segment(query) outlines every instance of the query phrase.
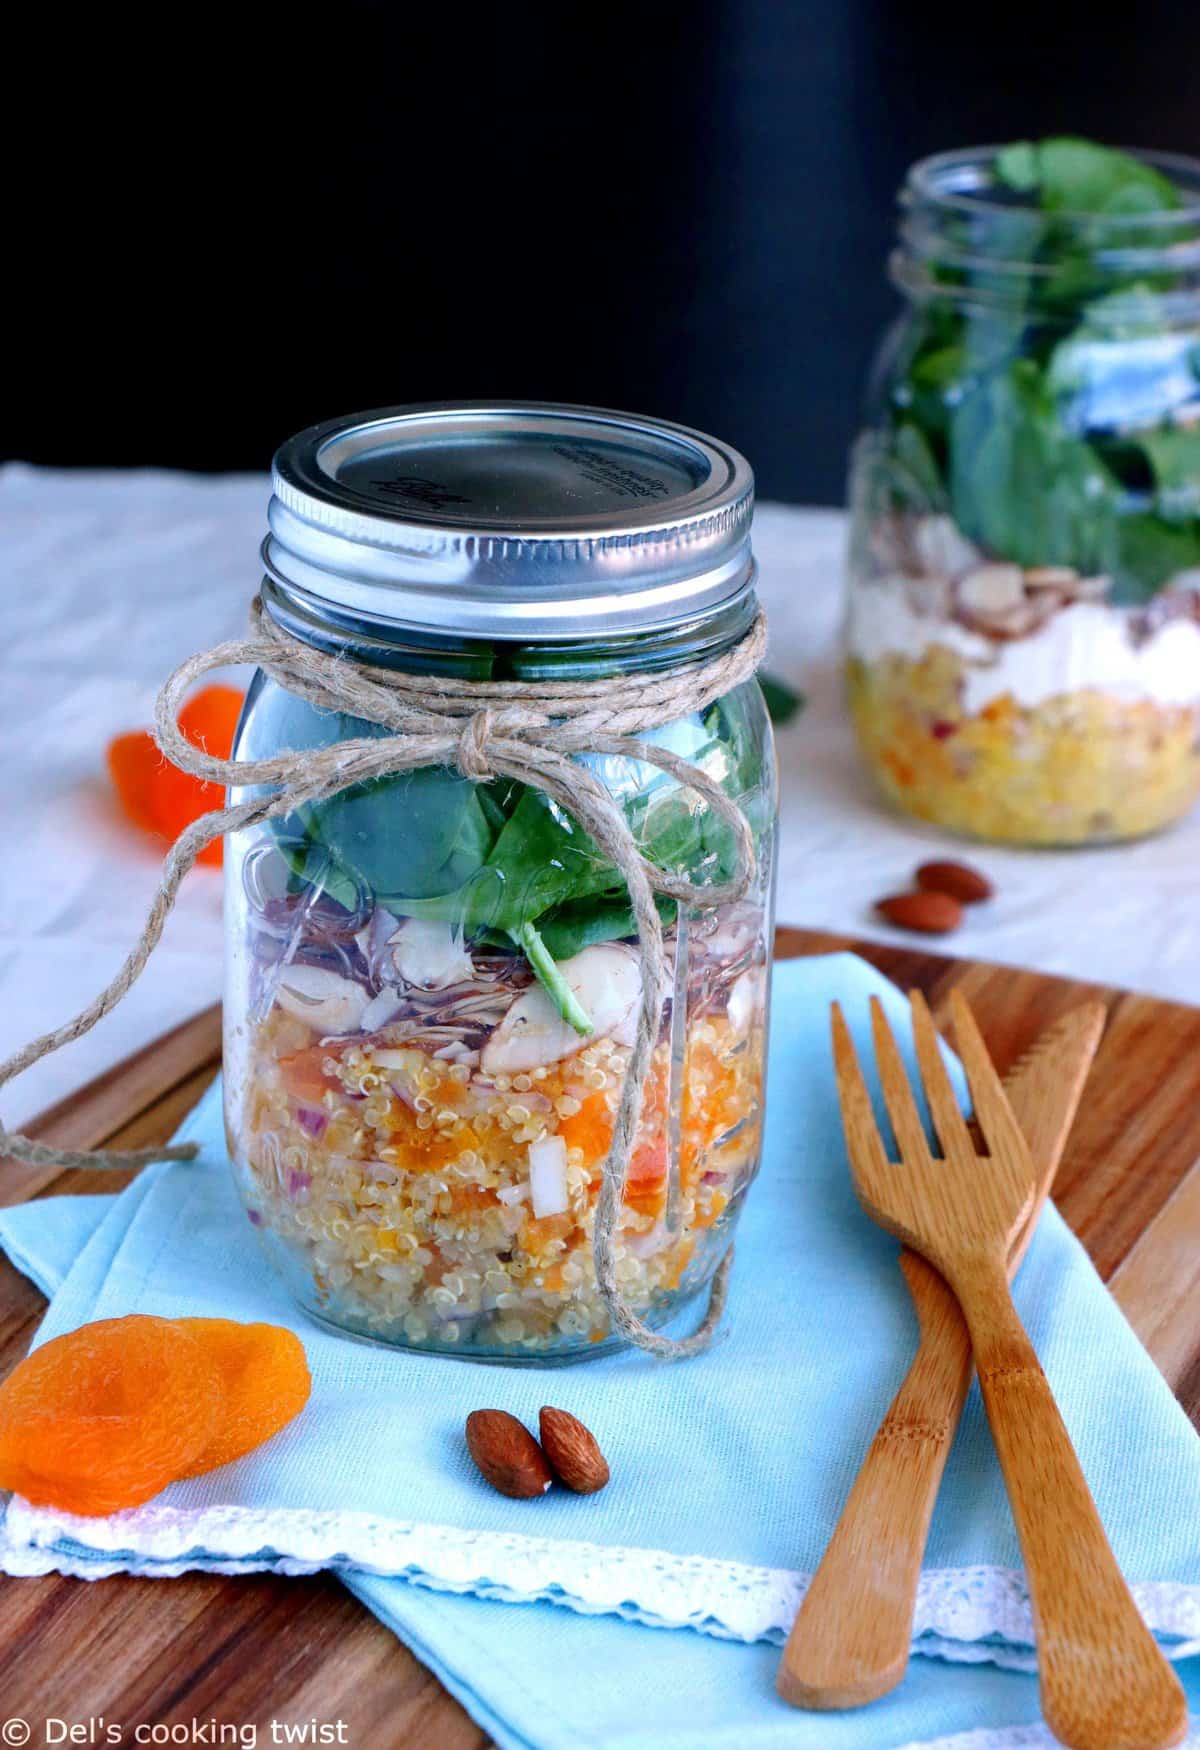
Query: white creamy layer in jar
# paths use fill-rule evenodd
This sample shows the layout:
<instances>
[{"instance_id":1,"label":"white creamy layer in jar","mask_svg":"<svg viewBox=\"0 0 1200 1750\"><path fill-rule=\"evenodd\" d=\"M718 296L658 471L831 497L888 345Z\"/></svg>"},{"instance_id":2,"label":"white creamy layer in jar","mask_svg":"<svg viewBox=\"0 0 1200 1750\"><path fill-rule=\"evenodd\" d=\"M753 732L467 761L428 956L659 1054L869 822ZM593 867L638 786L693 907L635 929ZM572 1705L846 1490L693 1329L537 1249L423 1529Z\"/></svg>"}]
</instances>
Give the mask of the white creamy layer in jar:
<instances>
[{"instance_id":1,"label":"white creamy layer in jar","mask_svg":"<svg viewBox=\"0 0 1200 1750\"><path fill-rule=\"evenodd\" d=\"M914 661L939 644L961 656L964 666L962 710L973 716L996 698L1008 695L1023 708L1034 708L1051 698L1090 688L1128 699L1147 699L1166 708L1200 703L1200 624L1189 618L1173 618L1142 637L1135 637L1131 612L1099 602L1077 602L1057 609L1039 629L1024 638L991 639L954 620L916 611L911 598L927 581L898 578L857 586L851 600L848 634L850 654L871 665L892 654Z\"/></svg>"}]
</instances>

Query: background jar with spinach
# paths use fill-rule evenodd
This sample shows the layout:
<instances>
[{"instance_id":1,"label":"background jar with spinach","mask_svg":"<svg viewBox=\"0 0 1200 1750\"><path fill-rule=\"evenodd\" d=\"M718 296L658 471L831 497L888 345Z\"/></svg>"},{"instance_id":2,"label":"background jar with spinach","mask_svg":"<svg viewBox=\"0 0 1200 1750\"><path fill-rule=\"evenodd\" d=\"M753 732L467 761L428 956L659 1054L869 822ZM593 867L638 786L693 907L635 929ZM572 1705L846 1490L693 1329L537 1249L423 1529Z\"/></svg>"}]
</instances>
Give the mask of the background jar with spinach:
<instances>
[{"instance_id":1,"label":"background jar with spinach","mask_svg":"<svg viewBox=\"0 0 1200 1750\"><path fill-rule=\"evenodd\" d=\"M449 1353L517 1360L599 1353L611 1335L591 1256L596 1199L640 1002L642 977L629 898L619 874L563 810L534 787L431 767L375 780L231 838L227 852L226 1100L231 1153L248 1216L296 1296L318 1318L361 1337ZM321 426L292 440L277 457L263 609L294 637L375 665L436 677L550 682L679 673L734 646L754 624L751 473L736 451L680 428L577 408L405 409ZM754 832L757 873L742 899L710 910L659 900L672 977L614 1237L621 1299L655 1327L712 1280L758 1164L762 1128L776 798L771 730L754 680L645 736L699 768L737 802ZM662 869L709 886L735 873L733 833L697 795L645 759L580 755L617 800L643 854ZM234 756L251 760L381 733L362 721L317 710L260 673L251 686Z\"/></svg>"},{"instance_id":2,"label":"background jar with spinach","mask_svg":"<svg viewBox=\"0 0 1200 1750\"><path fill-rule=\"evenodd\" d=\"M1126 838L1162 827L1187 810L1200 790L1200 163L1173 158L1128 155L1067 138L947 154L915 165L902 192L902 226L891 274L909 302L878 356L868 423L852 458L848 634L850 699L869 769L891 801L929 822L988 839L1062 845Z\"/></svg>"}]
</instances>

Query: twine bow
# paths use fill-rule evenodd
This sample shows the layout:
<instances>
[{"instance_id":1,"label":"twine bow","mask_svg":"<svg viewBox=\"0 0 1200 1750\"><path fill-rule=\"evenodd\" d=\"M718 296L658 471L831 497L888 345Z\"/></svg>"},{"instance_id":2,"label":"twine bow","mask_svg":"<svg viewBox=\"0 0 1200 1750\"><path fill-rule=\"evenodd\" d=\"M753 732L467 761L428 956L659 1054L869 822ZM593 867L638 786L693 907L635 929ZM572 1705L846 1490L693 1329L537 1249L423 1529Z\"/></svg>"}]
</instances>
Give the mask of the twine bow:
<instances>
[{"instance_id":1,"label":"twine bow","mask_svg":"<svg viewBox=\"0 0 1200 1750\"><path fill-rule=\"evenodd\" d=\"M87 1032L116 1006L141 973L159 939L183 878L207 844L219 836L261 824L365 782L429 766L453 767L474 783L505 777L541 791L574 820L619 872L627 886L637 930L642 989L636 1029L598 1192L593 1234L595 1274L615 1327L632 1343L662 1358L683 1358L707 1346L722 1315L733 1248L715 1274L705 1319L693 1336L677 1341L653 1333L624 1303L616 1282L614 1239L627 1168L670 979L655 893L702 910L741 899L755 877L753 834L741 810L712 778L678 755L641 739L641 733L705 709L756 671L766 646L765 617L760 613L740 642L711 660L666 672L582 681L479 681L374 668L310 647L276 625L258 598L252 606L250 638L225 642L186 661L167 679L156 701L155 736L161 751L183 770L231 789L262 788L266 793L207 813L182 832L165 859L159 887L138 940L111 983L71 1021L41 1036L0 1064L0 1087L54 1050ZM177 727L178 709L196 681L214 670L245 664L257 665L284 689L322 711L342 713L376 725L387 733L256 760L225 760L191 744ZM654 765L701 798L734 835L734 876L703 886L658 867L640 852L620 806L596 776L572 756L613 754ZM195 1143L121 1151L62 1151L0 1127L0 1150L30 1165L125 1168L154 1160L194 1158Z\"/></svg>"}]
</instances>

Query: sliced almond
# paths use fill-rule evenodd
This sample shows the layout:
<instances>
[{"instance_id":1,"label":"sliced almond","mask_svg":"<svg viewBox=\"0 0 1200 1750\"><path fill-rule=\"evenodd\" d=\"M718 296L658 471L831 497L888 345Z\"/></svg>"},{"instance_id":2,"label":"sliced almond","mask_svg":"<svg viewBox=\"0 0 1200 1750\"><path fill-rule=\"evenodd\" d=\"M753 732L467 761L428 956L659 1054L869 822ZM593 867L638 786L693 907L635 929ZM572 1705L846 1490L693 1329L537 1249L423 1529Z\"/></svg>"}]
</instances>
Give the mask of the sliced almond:
<instances>
[{"instance_id":1,"label":"sliced almond","mask_svg":"<svg viewBox=\"0 0 1200 1750\"><path fill-rule=\"evenodd\" d=\"M1048 565L1025 569L1024 580L1026 589L1035 593L1049 591L1068 596L1074 593L1075 587L1079 581L1079 574L1075 567Z\"/></svg>"},{"instance_id":2,"label":"sliced almond","mask_svg":"<svg viewBox=\"0 0 1200 1750\"><path fill-rule=\"evenodd\" d=\"M1005 563L981 566L962 577L958 585L958 597L960 605L967 613L982 619L1007 614L1025 603L1024 574L1020 566Z\"/></svg>"},{"instance_id":3,"label":"sliced almond","mask_svg":"<svg viewBox=\"0 0 1200 1750\"><path fill-rule=\"evenodd\" d=\"M1009 642L1030 636L1048 622L1058 605L1058 599L1045 592L1040 598L1026 599L1017 607L987 616L978 615L970 617L969 624L985 635L1001 642Z\"/></svg>"},{"instance_id":4,"label":"sliced almond","mask_svg":"<svg viewBox=\"0 0 1200 1750\"><path fill-rule=\"evenodd\" d=\"M923 572L932 576L953 579L978 567L981 559L980 550L964 536L950 517L943 515L927 515L917 519L912 538L913 549Z\"/></svg>"},{"instance_id":5,"label":"sliced almond","mask_svg":"<svg viewBox=\"0 0 1200 1750\"><path fill-rule=\"evenodd\" d=\"M304 964L287 966L281 975L275 1001L288 1013L304 1021L321 1035L335 1035L357 1031L368 1002L368 993L362 986L328 969Z\"/></svg>"}]
</instances>

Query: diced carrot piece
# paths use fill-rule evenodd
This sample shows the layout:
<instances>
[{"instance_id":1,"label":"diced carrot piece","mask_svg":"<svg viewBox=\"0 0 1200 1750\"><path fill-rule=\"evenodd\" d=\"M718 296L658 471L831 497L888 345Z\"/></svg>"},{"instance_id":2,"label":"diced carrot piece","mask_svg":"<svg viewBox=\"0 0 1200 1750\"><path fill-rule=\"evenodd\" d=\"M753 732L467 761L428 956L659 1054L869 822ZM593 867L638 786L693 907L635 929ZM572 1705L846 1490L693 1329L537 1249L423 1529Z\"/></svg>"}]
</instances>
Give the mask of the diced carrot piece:
<instances>
[{"instance_id":1,"label":"diced carrot piece","mask_svg":"<svg viewBox=\"0 0 1200 1750\"><path fill-rule=\"evenodd\" d=\"M147 730L136 730L116 737L108 744L107 763L121 805L129 819L142 829L156 833L161 831L152 803L153 780L164 761L153 738Z\"/></svg>"}]
</instances>

